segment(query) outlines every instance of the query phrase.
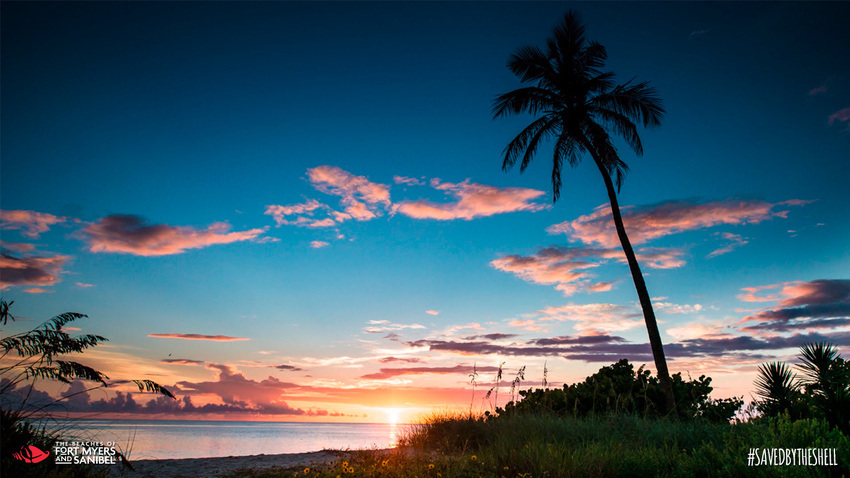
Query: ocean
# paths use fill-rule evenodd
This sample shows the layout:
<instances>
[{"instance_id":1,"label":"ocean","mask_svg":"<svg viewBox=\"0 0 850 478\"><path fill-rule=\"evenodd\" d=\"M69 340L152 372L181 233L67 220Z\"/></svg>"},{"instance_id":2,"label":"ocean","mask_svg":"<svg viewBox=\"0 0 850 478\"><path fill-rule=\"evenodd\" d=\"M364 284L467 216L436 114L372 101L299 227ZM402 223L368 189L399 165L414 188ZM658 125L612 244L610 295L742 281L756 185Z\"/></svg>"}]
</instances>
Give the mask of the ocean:
<instances>
[{"instance_id":1,"label":"ocean","mask_svg":"<svg viewBox=\"0 0 850 478\"><path fill-rule=\"evenodd\" d=\"M58 428L68 428L70 434L87 441L114 442L117 448L126 454L130 460L215 457L310 452L325 449L355 449L386 448L394 446L405 425L348 423L236 422L232 421L130 420L79 419L75 420L58 420Z\"/></svg>"}]
</instances>

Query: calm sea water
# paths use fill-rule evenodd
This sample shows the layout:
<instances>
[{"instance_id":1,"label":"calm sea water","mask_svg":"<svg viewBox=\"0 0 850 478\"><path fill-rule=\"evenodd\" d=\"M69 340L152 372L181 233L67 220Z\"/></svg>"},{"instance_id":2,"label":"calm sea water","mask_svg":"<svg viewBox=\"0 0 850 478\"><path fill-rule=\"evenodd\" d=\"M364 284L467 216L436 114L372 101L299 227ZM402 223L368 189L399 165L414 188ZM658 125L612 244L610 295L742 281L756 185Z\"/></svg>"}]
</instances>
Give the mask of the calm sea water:
<instances>
[{"instance_id":1,"label":"calm sea water","mask_svg":"<svg viewBox=\"0 0 850 478\"><path fill-rule=\"evenodd\" d=\"M90 441L115 442L121 450L129 450L128 456L131 460L154 459L218 457L249 455L312 452L327 449L356 449L385 448L394 446L404 425L348 423L292 423L268 422L108 420L84 420L62 421L59 425L73 430L73 434Z\"/></svg>"}]
</instances>

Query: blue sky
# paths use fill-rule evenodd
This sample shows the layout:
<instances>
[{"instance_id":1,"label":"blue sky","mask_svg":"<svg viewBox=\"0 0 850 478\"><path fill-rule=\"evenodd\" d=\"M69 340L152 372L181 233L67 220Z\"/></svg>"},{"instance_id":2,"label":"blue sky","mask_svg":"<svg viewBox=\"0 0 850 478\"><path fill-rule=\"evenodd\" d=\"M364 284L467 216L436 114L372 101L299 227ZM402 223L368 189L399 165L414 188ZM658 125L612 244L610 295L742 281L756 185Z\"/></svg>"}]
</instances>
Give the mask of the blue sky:
<instances>
[{"instance_id":1,"label":"blue sky","mask_svg":"<svg viewBox=\"0 0 850 478\"><path fill-rule=\"evenodd\" d=\"M565 171L561 200L551 203L551 149L543 149L527 172L501 172L501 150L532 118L491 119L492 99L521 85L504 65L514 49L543 43L568 9L580 11L591 38L605 45L618 80L650 80L668 110L661 127L642 131L645 153L640 159L620 148L631 169L619 197L660 319L672 371L711 375L718 396L751 395L754 368L761 362L791 358L799 341L827 337L847 352L850 299L846 178L850 148L850 71L840 51L850 42L843 20L850 12L843 3L178 3L2 3L2 284L19 321L3 334L28 328L69 309L90 315L79 328L111 339L85 356L115 379L138 373L172 387L195 403L241 406L246 416L296 420L325 412L383 421L387 408L413 414L432 404L468 404L471 391L466 381L471 364L492 368L504 360L510 373L524 364L539 383L545 360L552 381L572 383L621 357L651 365L634 290L605 215L607 197L597 169L588 163ZM571 339L552 346L540 341L556 337Z\"/></svg>"}]
</instances>

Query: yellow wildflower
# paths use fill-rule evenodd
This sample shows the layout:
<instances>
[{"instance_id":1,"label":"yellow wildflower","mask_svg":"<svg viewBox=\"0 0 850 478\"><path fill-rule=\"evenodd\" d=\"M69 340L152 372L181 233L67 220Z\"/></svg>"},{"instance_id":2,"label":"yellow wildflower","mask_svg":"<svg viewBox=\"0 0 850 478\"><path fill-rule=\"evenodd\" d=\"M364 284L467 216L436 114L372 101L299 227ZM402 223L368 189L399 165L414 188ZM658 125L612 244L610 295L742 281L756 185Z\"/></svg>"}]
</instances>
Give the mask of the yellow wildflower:
<instances>
[{"instance_id":1,"label":"yellow wildflower","mask_svg":"<svg viewBox=\"0 0 850 478\"><path fill-rule=\"evenodd\" d=\"M435 467L434 464L429 464L428 467L429 470L433 469Z\"/></svg>"},{"instance_id":2,"label":"yellow wildflower","mask_svg":"<svg viewBox=\"0 0 850 478\"><path fill-rule=\"evenodd\" d=\"M470 459L473 461L477 460L477 456L475 455L471 455Z\"/></svg>"},{"instance_id":3,"label":"yellow wildflower","mask_svg":"<svg viewBox=\"0 0 850 478\"><path fill-rule=\"evenodd\" d=\"M309 468L305 468L303 471L303 472L305 475L309 473L310 471L310 469Z\"/></svg>"}]
</instances>

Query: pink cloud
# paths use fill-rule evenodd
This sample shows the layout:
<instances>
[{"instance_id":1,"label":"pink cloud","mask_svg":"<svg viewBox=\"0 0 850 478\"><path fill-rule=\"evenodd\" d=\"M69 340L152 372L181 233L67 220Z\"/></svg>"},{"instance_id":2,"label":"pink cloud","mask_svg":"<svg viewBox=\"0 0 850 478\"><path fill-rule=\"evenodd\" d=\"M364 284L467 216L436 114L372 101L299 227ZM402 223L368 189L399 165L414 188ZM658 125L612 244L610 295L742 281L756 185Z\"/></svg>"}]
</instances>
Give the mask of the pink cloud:
<instances>
[{"instance_id":1,"label":"pink cloud","mask_svg":"<svg viewBox=\"0 0 850 478\"><path fill-rule=\"evenodd\" d=\"M685 201L670 201L644 206L629 206L621 209L625 226L632 244L639 244L672 234L726 224L736 225L757 223L778 217L785 218L789 211L785 206L802 206L812 201L792 200L772 204L764 201L752 200L729 199L720 201L700 203ZM615 247L620 245L614 226L609 205L605 204L599 207L589 215L582 216L575 220L556 224L547 228L547 232L554 234L562 233L587 244L596 244L606 247Z\"/></svg>"},{"instance_id":2,"label":"pink cloud","mask_svg":"<svg viewBox=\"0 0 850 478\"><path fill-rule=\"evenodd\" d=\"M831 127L836 121L841 122L850 122L850 108L844 108L840 110L829 116L828 123ZM848 125L848 129L850 129L850 125Z\"/></svg>"},{"instance_id":3,"label":"pink cloud","mask_svg":"<svg viewBox=\"0 0 850 478\"><path fill-rule=\"evenodd\" d=\"M365 176L356 176L335 166L322 165L307 170L308 178L316 189L327 194L336 195L341 197L340 203L344 206L344 213L356 220L367 221L379 216L382 208L389 208L391 204L390 199L389 188L385 185L369 181Z\"/></svg>"},{"instance_id":4,"label":"pink cloud","mask_svg":"<svg viewBox=\"0 0 850 478\"><path fill-rule=\"evenodd\" d=\"M212 224L207 229L201 230L186 226L173 226L162 224L146 225L143 219L137 216L125 215L113 215L105 217L83 229L90 251L97 252L123 253L141 256L158 256L182 253L190 249L196 249L218 244L226 244L254 239L264 233L267 229L253 229L236 232L230 232L231 225L221 222Z\"/></svg>"},{"instance_id":5,"label":"pink cloud","mask_svg":"<svg viewBox=\"0 0 850 478\"><path fill-rule=\"evenodd\" d=\"M35 250L35 246L32 244L23 243L19 243L4 241L0 240L0 248L8 250L16 253L23 254L31 252Z\"/></svg>"},{"instance_id":6,"label":"pink cloud","mask_svg":"<svg viewBox=\"0 0 850 478\"><path fill-rule=\"evenodd\" d=\"M404 184L410 186L419 186L424 185L424 182L418 179L395 175L392 180L397 184Z\"/></svg>"},{"instance_id":7,"label":"pink cloud","mask_svg":"<svg viewBox=\"0 0 850 478\"><path fill-rule=\"evenodd\" d=\"M250 340L249 338L235 337L220 335L183 334L149 334L148 337L159 338L169 338L187 340L200 340L224 342L237 341L245 341Z\"/></svg>"},{"instance_id":8,"label":"pink cloud","mask_svg":"<svg viewBox=\"0 0 850 478\"><path fill-rule=\"evenodd\" d=\"M453 367L417 367L395 368L381 368L379 372L365 375L359 378L377 380L388 379L396 376L405 375L436 374L460 374L467 375L472 373L474 368L479 373L496 372L499 368L490 366L480 366L476 367L464 365L457 365Z\"/></svg>"},{"instance_id":9,"label":"pink cloud","mask_svg":"<svg viewBox=\"0 0 850 478\"><path fill-rule=\"evenodd\" d=\"M741 331L769 335L784 332L797 332L804 330L832 329L834 331L850 326L850 280L842 279L822 279L806 282L791 282L779 285L763 287L761 290L781 288L772 298L778 301L778 305L760 311L741 320L739 324L750 324L740 329Z\"/></svg>"},{"instance_id":10,"label":"pink cloud","mask_svg":"<svg viewBox=\"0 0 850 478\"><path fill-rule=\"evenodd\" d=\"M327 206L322 204L316 200L312 199L305 203L290 205L270 205L266 206L265 215L271 215L278 226L285 225L300 225L294 221L286 219L286 216L310 214L317 209L327 209Z\"/></svg>"},{"instance_id":11,"label":"pink cloud","mask_svg":"<svg viewBox=\"0 0 850 478\"><path fill-rule=\"evenodd\" d=\"M706 257L711 258L731 252L739 247L748 243L749 241L741 235L725 232L720 235L722 239L729 241L728 244L709 253Z\"/></svg>"},{"instance_id":12,"label":"pink cloud","mask_svg":"<svg viewBox=\"0 0 850 478\"><path fill-rule=\"evenodd\" d=\"M51 225L62 223L68 220L64 217L59 217L51 214L25 210L0 210L0 229L21 230L22 235L32 238L38 238L40 234L48 231Z\"/></svg>"},{"instance_id":13,"label":"pink cloud","mask_svg":"<svg viewBox=\"0 0 850 478\"><path fill-rule=\"evenodd\" d=\"M76 285L81 288L88 288L95 287L93 286L95 285L86 283L80 282L76 282Z\"/></svg>"},{"instance_id":14,"label":"pink cloud","mask_svg":"<svg viewBox=\"0 0 850 478\"><path fill-rule=\"evenodd\" d=\"M551 246L542 249L532 256L509 255L491 261L490 265L498 270L509 272L526 281L544 285L553 285L566 296L582 291L591 292L602 292L611 290L613 284L609 282L592 282L593 275L588 270L599 266L609 260L614 259L622 263L627 262L621 248L564 247L558 246ZM681 267L685 263L680 257L685 253L679 250L666 248L644 248L636 250L637 258L651 268L662 269Z\"/></svg>"},{"instance_id":15,"label":"pink cloud","mask_svg":"<svg viewBox=\"0 0 850 478\"><path fill-rule=\"evenodd\" d=\"M534 320L513 320L508 323L508 326L521 328L525 330L534 331L542 329Z\"/></svg>"},{"instance_id":16,"label":"pink cloud","mask_svg":"<svg viewBox=\"0 0 850 478\"><path fill-rule=\"evenodd\" d=\"M204 365L205 362L203 361L184 359L163 359L159 361L164 364L175 365L198 366Z\"/></svg>"},{"instance_id":17,"label":"pink cloud","mask_svg":"<svg viewBox=\"0 0 850 478\"><path fill-rule=\"evenodd\" d=\"M570 303L562 306L544 308L535 313L537 320L546 321L573 322L574 329L597 334L601 331L625 331L644 325L642 314L635 308L615 304L605 303L577 304Z\"/></svg>"},{"instance_id":18,"label":"pink cloud","mask_svg":"<svg viewBox=\"0 0 850 478\"><path fill-rule=\"evenodd\" d=\"M471 220L475 218L520 211L537 211L551 207L545 204L533 203L534 200L544 195L543 191L524 188L502 188L472 183L468 180L458 184L446 183L439 183L439 180L432 180L431 184L436 189L445 191L458 200L451 203L435 203L427 200L405 201L398 204L396 210L401 213L410 217L418 219L452 220L457 219Z\"/></svg>"},{"instance_id":19,"label":"pink cloud","mask_svg":"<svg viewBox=\"0 0 850 478\"><path fill-rule=\"evenodd\" d=\"M810 96L817 96L815 95L826 93L828 90L827 86L823 85L809 91L808 94Z\"/></svg>"},{"instance_id":20,"label":"pink cloud","mask_svg":"<svg viewBox=\"0 0 850 478\"><path fill-rule=\"evenodd\" d=\"M35 291L47 286L52 286L60 281L59 274L63 272L63 267L71 256L58 255L43 257L17 257L5 253L0 256L0 290L13 286L36 286L30 291Z\"/></svg>"},{"instance_id":21,"label":"pink cloud","mask_svg":"<svg viewBox=\"0 0 850 478\"><path fill-rule=\"evenodd\" d=\"M51 290L42 288L27 288L29 289L24 289L24 292L32 294L52 293L55 291Z\"/></svg>"},{"instance_id":22,"label":"pink cloud","mask_svg":"<svg viewBox=\"0 0 850 478\"><path fill-rule=\"evenodd\" d=\"M311 241L310 243L310 247L316 249L326 247L330 245L328 242L322 241Z\"/></svg>"},{"instance_id":23,"label":"pink cloud","mask_svg":"<svg viewBox=\"0 0 850 478\"><path fill-rule=\"evenodd\" d=\"M433 316L439 315L439 311L433 310L426 310L425 313L431 315L435 315Z\"/></svg>"}]
</instances>

